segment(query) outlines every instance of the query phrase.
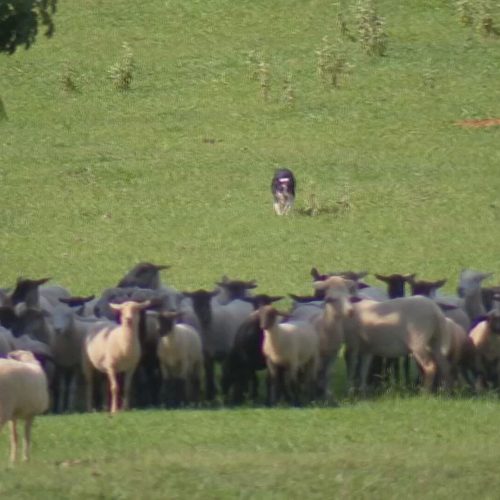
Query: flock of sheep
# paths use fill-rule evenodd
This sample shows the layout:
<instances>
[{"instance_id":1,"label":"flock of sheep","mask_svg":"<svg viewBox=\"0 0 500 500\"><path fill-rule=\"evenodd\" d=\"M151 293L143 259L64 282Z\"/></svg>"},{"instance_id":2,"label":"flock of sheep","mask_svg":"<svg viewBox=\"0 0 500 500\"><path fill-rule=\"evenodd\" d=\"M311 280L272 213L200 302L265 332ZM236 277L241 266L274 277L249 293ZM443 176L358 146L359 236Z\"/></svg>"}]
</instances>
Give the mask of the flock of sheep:
<instances>
[{"instance_id":1,"label":"flock of sheep","mask_svg":"<svg viewBox=\"0 0 500 500\"><path fill-rule=\"evenodd\" d=\"M385 284L381 287L370 286L362 280L367 273L342 272L323 275L313 268L313 294L307 297L292 295L293 307L281 312L273 304L284 297L252 293L256 282L222 278L215 289L180 292L161 283L160 271L168 267L141 262L124 276L115 287L104 290L100 297L74 297L63 287L47 284L48 279L20 279L12 290L0 288L0 430L6 422L11 421L11 461L16 459L17 447L16 419L25 419L24 458L29 456L30 432L34 416L50 409L55 412L101 409L108 407L113 414L121 408L165 405L169 407L215 400L219 391L227 404L240 404L248 399L259 400L258 371L267 370L266 404L272 405L282 401L292 404L305 404L312 401L335 402L331 386L332 368L340 351L344 345L349 390L364 393L391 374L399 378L400 359L404 359L406 383L411 384L409 367L412 360L418 368L418 382L427 391L464 385L474 390L498 386L500 371L500 287L482 288L482 282L491 274L467 270L461 273L457 296L442 296L438 291L445 281L429 282L415 279L415 275L374 275ZM404 297L407 285L412 295Z\"/></svg>"}]
</instances>

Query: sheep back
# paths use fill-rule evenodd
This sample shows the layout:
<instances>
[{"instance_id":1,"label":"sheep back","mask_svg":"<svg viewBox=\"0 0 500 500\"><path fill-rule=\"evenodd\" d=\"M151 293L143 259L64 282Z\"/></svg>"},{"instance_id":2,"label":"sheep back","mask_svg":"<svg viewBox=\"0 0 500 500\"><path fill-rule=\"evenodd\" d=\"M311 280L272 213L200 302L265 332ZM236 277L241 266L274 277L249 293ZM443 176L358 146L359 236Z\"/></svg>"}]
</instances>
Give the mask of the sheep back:
<instances>
[{"instance_id":1,"label":"sheep back","mask_svg":"<svg viewBox=\"0 0 500 500\"><path fill-rule=\"evenodd\" d=\"M49 403L48 387L47 380L42 368L36 360L32 362L25 362L12 359L0 359L0 424L12 419L19 418L24 419L44 412L48 409Z\"/></svg>"},{"instance_id":2,"label":"sheep back","mask_svg":"<svg viewBox=\"0 0 500 500\"><path fill-rule=\"evenodd\" d=\"M203 363L202 344L200 336L196 330L190 326L185 324L175 324L171 333L160 338L158 342L157 353L161 366L172 376L182 378L186 378L193 374L192 372L196 370L201 370Z\"/></svg>"}]
</instances>

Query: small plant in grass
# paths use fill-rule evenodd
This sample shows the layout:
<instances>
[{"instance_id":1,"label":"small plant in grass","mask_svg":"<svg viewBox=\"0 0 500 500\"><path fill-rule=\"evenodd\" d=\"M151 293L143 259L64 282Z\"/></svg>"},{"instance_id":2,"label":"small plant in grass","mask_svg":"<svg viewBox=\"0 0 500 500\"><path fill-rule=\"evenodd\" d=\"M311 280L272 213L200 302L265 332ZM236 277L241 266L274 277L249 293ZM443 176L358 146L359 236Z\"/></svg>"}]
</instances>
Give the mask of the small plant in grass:
<instances>
[{"instance_id":1,"label":"small plant in grass","mask_svg":"<svg viewBox=\"0 0 500 500\"><path fill-rule=\"evenodd\" d=\"M438 73L433 64L432 60L428 60L427 65L422 72L422 76L423 82L424 87L431 89L435 88L436 84L436 78Z\"/></svg>"},{"instance_id":2,"label":"small plant in grass","mask_svg":"<svg viewBox=\"0 0 500 500\"><path fill-rule=\"evenodd\" d=\"M494 23L492 6L490 0L479 0L477 7L477 16L476 27L478 31L486 36L491 36L500 34Z\"/></svg>"},{"instance_id":3,"label":"small plant in grass","mask_svg":"<svg viewBox=\"0 0 500 500\"><path fill-rule=\"evenodd\" d=\"M472 0L456 0L456 8L459 21L463 26L472 26L474 21L474 8Z\"/></svg>"},{"instance_id":4,"label":"small plant in grass","mask_svg":"<svg viewBox=\"0 0 500 500\"><path fill-rule=\"evenodd\" d=\"M348 40L352 41L356 41L356 37L352 34L350 30L347 22L343 13L339 12L337 16L337 23L341 37Z\"/></svg>"},{"instance_id":5,"label":"small plant in grass","mask_svg":"<svg viewBox=\"0 0 500 500\"><path fill-rule=\"evenodd\" d=\"M259 80L259 65L262 60L262 56L260 52L255 50L248 51L246 63L249 68L249 78L252 80Z\"/></svg>"},{"instance_id":6,"label":"small plant in grass","mask_svg":"<svg viewBox=\"0 0 500 500\"><path fill-rule=\"evenodd\" d=\"M283 93L283 98L286 106L291 108L295 105L296 99L296 94L293 85L291 72L284 78Z\"/></svg>"},{"instance_id":7,"label":"small plant in grass","mask_svg":"<svg viewBox=\"0 0 500 500\"><path fill-rule=\"evenodd\" d=\"M387 35L385 25L385 19L378 15L374 0L360 0L357 6L357 10L356 15L358 24L359 40L365 52L371 56L381 56L385 55L387 48Z\"/></svg>"},{"instance_id":8,"label":"small plant in grass","mask_svg":"<svg viewBox=\"0 0 500 500\"><path fill-rule=\"evenodd\" d=\"M258 72L261 94L263 100L267 102L270 100L271 94L271 76L270 65L263 60L261 60L258 67Z\"/></svg>"},{"instance_id":9,"label":"small plant in grass","mask_svg":"<svg viewBox=\"0 0 500 500\"><path fill-rule=\"evenodd\" d=\"M312 216L327 215L340 216L344 215L350 211L352 206L351 201L350 188L348 184L345 184L341 193L335 196L330 199L326 196L318 193L315 183L309 182L304 189L304 200L302 205L298 208L297 212L301 215Z\"/></svg>"},{"instance_id":10,"label":"small plant in grass","mask_svg":"<svg viewBox=\"0 0 500 500\"><path fill-rule=\"evenodd\" d=\"M459 20L462 25L471 27L475 27L478 32L486 36L500 35L500 32L495 25L491 0L456 0L455 4Z\"/></svg>"},{"instance_id":11,"label":"small plant in grass","mask_svg":"<svg viewBox=\"0 0 500 500\"><path fill-rule=\"evenodd\" d=\"M6 111L2 98L0 96L0 122L8 119Z\"/></svg>"},{"instance_id":12,"label":"small plant in grass","mask_svg":"<svg viewBox=\"0 0 500 500\"><path fill-rule=\"evenodd\" d=\"M60 80L63 90L68 93L74 93L78 91L78 88L76 82L76 73L72 66L68 62L64 67L61 75Z\"/></svg>"},{"instance_id":13,"label":"small plant in grass","mask_svg":"<svg viewBox=\"0 0 500 500\"><path fill-rule=\"evenodd\" d=\"M124 91L129 90L133 75L134 66L133 53L128 43L124 42L122 45L124 52L121 60L113 65L109 70L110 77L116 89Z\"/></svg>"},{"instance_id":14,"label":"small plant in grass","mask_svg":"<svg viewBox=\"0 0 500 500\"><path fill-rule=\"evenodd\" d=\"M328 42L328 38L326 35L323 39L323 44L321 48L316 51L317 59L317 73L322 81L336 88L340 86L341 78L348 72L351 67L347 61L346 54L341 42L338 42L337 46L332 45Z\"/></svg>"}]
</instances>

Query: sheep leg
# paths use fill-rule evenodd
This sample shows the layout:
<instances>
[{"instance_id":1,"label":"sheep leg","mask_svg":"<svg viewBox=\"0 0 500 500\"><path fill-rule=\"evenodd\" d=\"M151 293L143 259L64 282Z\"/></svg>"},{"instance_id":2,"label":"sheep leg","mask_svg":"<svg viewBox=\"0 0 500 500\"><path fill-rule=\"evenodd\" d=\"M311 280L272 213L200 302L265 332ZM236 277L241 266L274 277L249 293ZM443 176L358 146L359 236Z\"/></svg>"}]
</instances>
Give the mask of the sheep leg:
<instances>
[{"instance_id":1,"label":"sheep leg","mask_svg":"<svg viewBox=\"0 0 500 500\"><path fill-rule=\"evenodd\" d=\"M108 377L111 396L111 406L110 410L112 414L116 413L118 410L118 387L119 389L116 373L112 370L108 370Z\"/></svg>"},{"instance_id":2,"label":"sheep leg","mask_svg":"<svg viewBox=\"0 0 500 500\"><path fill-rule=\"evenodd\" d=\"M67 412L70 406L69 404L71 384L72 384L72 376L73 374L71 369L65 369L62 376L63 382L63 388L62 405L61 412Z\"/></svg>"},{"instance_id":3,"label":"sheep leg","mask_svg":"<svg viewBox=\"0 0 500 500\"><path fill-rule=\"evenodd\" d=\"M275 406L277 398L277 393L278 377L277 368L270 361L266 364L268 365L267 370L268 368L267 379L267 402L269 406Z\"/></svg>"},{"instance_id":4,"label":"sheep leg","mask_svg":"<svg viewBox=\"0 0 500 500\"><path fill-rule=\"evenodd\" d=\"M368 378L368 383L374 386L379 386L384 378L385 373L384 372L384 363L385 359L380 356L374 356Z\"/></svg>"},{"instance_id":5,"label":"sheep leg","mask_svg":"<svg viewBox=\"0 0 500 500\"><path fill-rule=\"evenodd\" d=\"M298 373L294 370L288 369L283 371L283 384L285 397L289 403L295 406L300 406L301 402L300 391L300 385L298 379Z\"/></svg>"},{"instance_id":6,"label":"sheep leg","mask_svg":"<svg viewBox=\"0 0 500 500\"><path fill-rule=\"evenodd\" d=\"M370 369L373 356L372 354L363 354L361 358L360 379L360 391L362 395L367 395L367 386L368 376Z\"/></svg>"},{"instance_id":7,"label":"sheep leg","mask_svg":"<svg viewBox=\"0 0 500 500\"><path fill-rule=\"evenodd\" d=\"M437 366L435 362L430 355L426 350L421 350L417 351L413 351L412 353L416 361L421 369L423 373L423 386L425 391L430 392L432 389L433 385L437 372Z\"/></svg>"},{"instance_id":8,"label":"sheep leg","mask_svg":"<svg viewBox=\"0 0 500 500\"><path fill-rule=\"evenodd\" d=\"M410 366L410 357L411 356L407 355L404 358L404 374L406 387L410 387L411 385Z\"/></svg>"},{"instance_id":9,"label":"sheep leg","mask_svg":"<svg viewBox=\"0 0 500 500\"><path fill-rule=\"evenodd\" d=\"M129 372L131 371L125 373L124 377L123 392L123 397L122 406L124 410L128 410L130 407L130 401L131 385L133 376L133 372Z\"/></svg>"},{"instance_id":10,"label":"sheep leg","mask_svg":"<svg viewBox=\"0 0 500 500\"><path fill-rule=\"evenodd\" d=\"M215 399L216 391L215 382L214 377L215 379L214 368L214 361L212 357L208 355L205 355L204 360L205 376L206 396L207 400L212 401Z\"/></svg>"},{"instance_id":11,"label":"sheep leg","mask_svg":"<svg viewBox=\"0 0 500 500\"><path fill-rule=\"evenodd\" d=\"M29 460L31 445L31 431L34 418L33 416L25 418L24 434L23 451L23 460L27 461Z\"/></svg>"},{"instance_id":12,"label":"sheep leg","mask_svg":"<svg viewBox=\"0 0 500 500\"><path fill-rule=\"evenodd\" d=\"M59 413L61 404L60 399L61 388L63 384L63 381L61 375L62 369L56 366L54 377L55 378L52 396L52 413Z\"/></svg>"},{"instance_id":13,"label":"sheep leg","mask_svg":"<svg viewBox=\"0 0 500 500\"><path fill-rule=\"evenodd\" d=\"M252 387L251 392L251 396L253 401L256 402L258 398L259 386L259 382L258 377L255 371L251 371L249 375L250 381Z\"/></svg>"},{"instance_id":14,"label":"sheep leg","mask_svg":"<svg viewBox=\"0 0 500 500\"><path fill-rule=\"evenodd\" d=\"M347 366L348 382L348 393L353 394L355 390L356 386L356 379L357 369L359 354L358 349L351 348L350 349L348 345L345 354L345 358Z\"/></svg>"},{"instance_id":15,"label":"sheep leg","mask_svg":"<svg viewBox=\"0 0 500 500\"><path fill-rule=\"evenodd\" d=\"M93 375L93 371L87 358L83 358L82 369L85 386L85 392L86 408L88 412L92 411L93 393L93 382L94 384Z\"/></svg>"},{"instance_id":16,"label":"sheep leg","mask_svg":"<svg viewBox=\"0 0 500 500\"><path fill-rule=\"evenodd\" d=\"M186 405L187 403L187 387L186 378L182 377L177 379L178 400L180 405Z\"/></svg>"},{"instance_id":17,"label":"sheep leg","mask_svg":"<svg viewBox=\"0 0 500 500\"><path fill-rule=\"evenodd\" d=\"M190 401L196 404L198 404L200 400L201 387L201 383L200 376L197 374L192 377L191 384L191 388Z\"/></svg>"},{"instance_id":18,"label":"sheep leg","mask_svg":"<svg viewBox=\"0 0 500 500\"><path fill-rule=\"evenodd\" d=\"M10 420L10 439L11 443L10 456L10 460L13 464L15 462L17 458L18 440L17 427L17 423L15 419L11 419L13 420Z\"/></svg>"},{"instance_id":19,"label":"sheep leg","mask_svg":"<svg viewBox=\"0 0 500 500\"><path fill-rule=\"evenodd\" d=\"M177 408L182 405L183 400L182 379L176 376L171 379L172 397L172 407Z\"/></svg>"}]
</instances>

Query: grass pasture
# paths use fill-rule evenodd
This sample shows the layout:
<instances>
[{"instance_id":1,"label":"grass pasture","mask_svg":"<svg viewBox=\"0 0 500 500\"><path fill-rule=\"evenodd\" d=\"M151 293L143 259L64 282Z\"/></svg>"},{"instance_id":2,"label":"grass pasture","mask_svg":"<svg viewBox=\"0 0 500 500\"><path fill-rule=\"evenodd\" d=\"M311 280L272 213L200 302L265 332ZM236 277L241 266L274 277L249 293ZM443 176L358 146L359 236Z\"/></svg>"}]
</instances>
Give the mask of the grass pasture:
<instances>
[{"instance_id":1,"label":"grass pasture","mask_svg":"<svg viewBox=\"0 0 500 500\"><path fill-rule=\"evenodd\" d=\"M125 499L142 497L157 498L366 498L495 498L499 483L496 467L500 442L496 426L498 403L490 400L445 400L421 398L390 399L358 403L338 409L252 409L213 411L134 411L111 418L103 414L41 417L36 423L32 463L10 469L0 464L0 495L4 498L28 499L35 498L73 499L88 498ZM0 440L0 456L7 456L6 439Z\"/></svg>"},{"instance_id":2,"label":"grass pasture","mask_svg":"<svg viewBox=\"0 0 500 500\"><path fill-rule=\"evenodd\" d=\"M9 120L0 121L0 287L12 285L18 276L49 276L78 294L100 293L139 261L171 264L164 281L181 289L210 288L221 275L257 281L263 294L309 293L311 265L323 270L367 270L373 273L416 272L421 279L447 278L446 291L453 292L460 268L468 267L500 274L500 175L500 128L468 129L454 125L459 120L500 117L500 39L460 25L452 0L378 1L378 11L385 19L388 41L385 57L368 57L356 42L344 40L342 48L351 67L335 90L318 79L316 54L326 36L334 44L339 36L336 16L341 8L352 33L356 34L354 3L322 0L168 0L161 2L59 0L55 37L48 42L41 37L31 49L0 58L0 94ZM0 498L296 498L497 497L498 400L387 397L382 400L343 404L340 409L177 411L133 411L111 419L103 414L42 417L35 422L33 463L9 470L1 463L8 447L6 431L0 437ZM286 219L273 215L269 186L274 167L291 166L298 179L297 211ZM117 91L109 78L109 68L121 60L123 41L131 47L135 63L130 91ZM254 73L261 60L269 65L269 99L265 101ZM78 91L64 91L61 79L70 72ZM312 194L317 198L318 216L306 216ZM285 78L293 88L293 102L286 102ZM493 17L500 25L500 9L494 6Z\"/></svg>"},{"instance_id":3,"label":"grass pasture","mask_svg":"<svg viewBox=\"0 0 500 500\"><path fill-rule=\"evenodd\" d=\"M458 23L452 1L417 2L411 7L388 1L379 1L379 11L386 19L388 44L387 57L367 57L356 42L344 42L351 70L337 91L318 80L316 53L326 35L332 42L338 37L336 6L329 1L285 2L170 1L141 4L121 0L108 4L99 0L62 1L57 16L57 35L50 41L41 40L31 49L0 60L0 88L9 120L1 125L0 164L0 196L3 214L0 270L3 284L10 284L20 275L48 274L76 292L99 292L140 259L173 264L166 279L178 287L208 287L222 274L257 279L262 289L273 293L309 291L309 266L325 269L367 269L373 272L417 271L423 278L448 277L451 290L462 266L499 272L498 254L498 128L469 130L454 126L456 120L500 116L498 40L483 37ZM283 221L270 211L269 181L274 167L285 164L295 170L299 184L298 206L303 208L312 192L325 212L316 217L297 215ZM108 77L110 67L121 59L123 40L131 46L136 64L130 92L117 92ZM259 82L252 79L251 53L262 53L271 73L270 102L261 100ZM291 110L282 99L283 79L291 72L296 98ZM65 93L60 80L70 66L79 92ZM355 31L353 7L344 7L351 31Z\"/></svg>"}]
</instances>

